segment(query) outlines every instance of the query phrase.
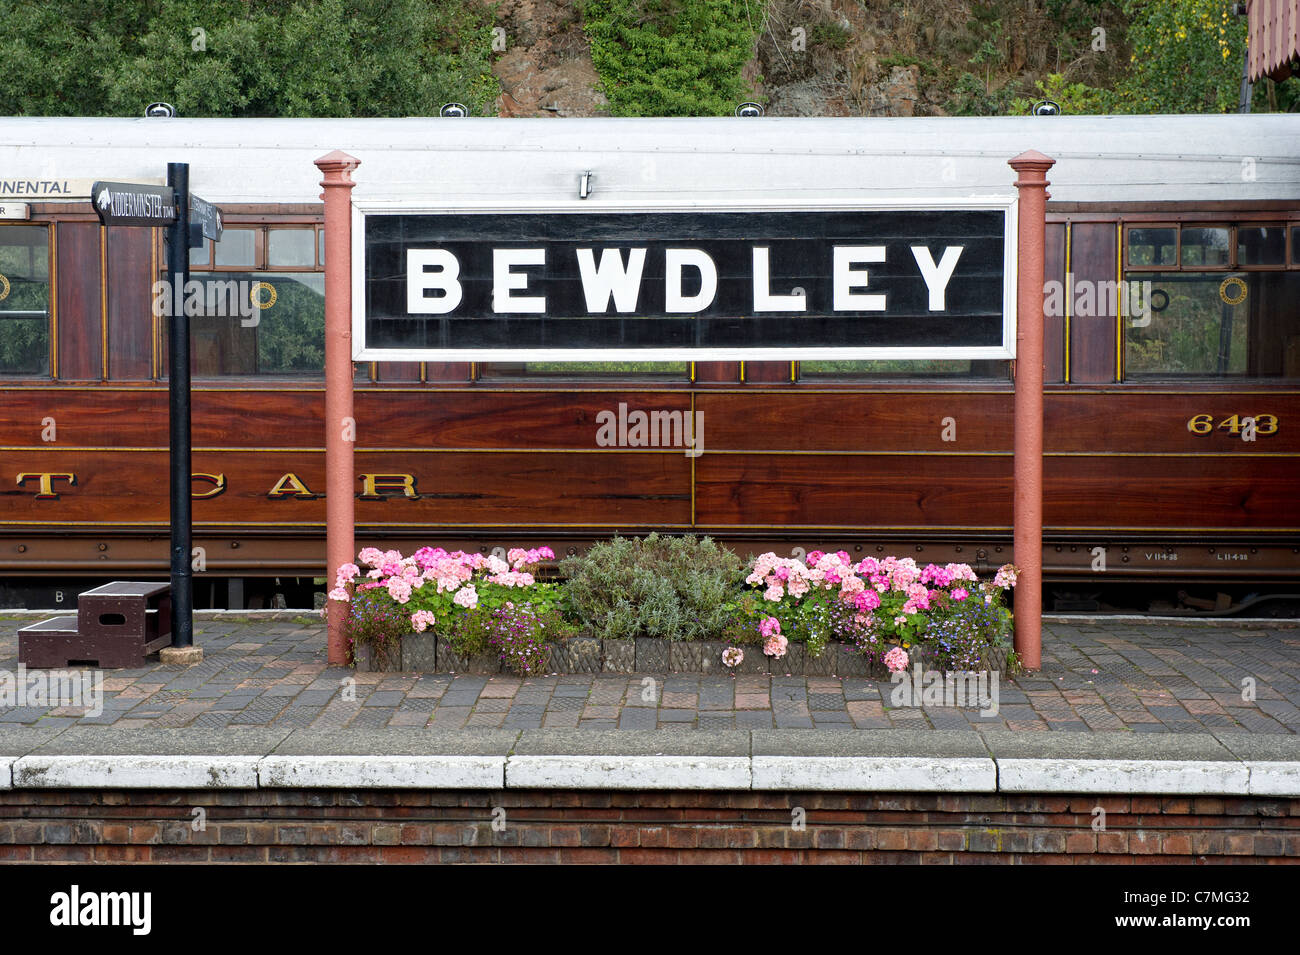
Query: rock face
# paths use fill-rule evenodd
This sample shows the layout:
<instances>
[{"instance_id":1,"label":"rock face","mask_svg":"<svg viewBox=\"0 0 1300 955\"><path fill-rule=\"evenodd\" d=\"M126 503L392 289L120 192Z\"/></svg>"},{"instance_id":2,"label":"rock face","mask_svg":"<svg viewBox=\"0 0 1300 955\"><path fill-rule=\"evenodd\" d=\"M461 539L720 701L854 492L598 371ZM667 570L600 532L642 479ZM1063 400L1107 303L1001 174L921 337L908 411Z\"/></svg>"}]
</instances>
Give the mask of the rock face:
<instances>
[{"instance_id":1,"label":"rock face","mask_svg":"<svg viewBox=\"0 0 1300 955\"><path fill-rule=\"evenodd\" d=\"M867 114L874 116L914 116L918 97L918 86L919 68L915 66L892 66L887 78L869 87L867 93Z\"/></svg>"},{"instance_id":2,"label":"rock face","mask_svg":"<svg viewBox=\"0 0 1300 955\"><path fill-rule=\"evenodd\" d=\"M599 79L592 64L589 47L574 3L569 0L499 0L496 24L505 31L504 48L492 67L504 91L497 101L497 115L505 117L586 117L603 115L606 99L599 89ZM502 39L498 33L496 46L501 46Z\"/></svg>"}]
</instances>

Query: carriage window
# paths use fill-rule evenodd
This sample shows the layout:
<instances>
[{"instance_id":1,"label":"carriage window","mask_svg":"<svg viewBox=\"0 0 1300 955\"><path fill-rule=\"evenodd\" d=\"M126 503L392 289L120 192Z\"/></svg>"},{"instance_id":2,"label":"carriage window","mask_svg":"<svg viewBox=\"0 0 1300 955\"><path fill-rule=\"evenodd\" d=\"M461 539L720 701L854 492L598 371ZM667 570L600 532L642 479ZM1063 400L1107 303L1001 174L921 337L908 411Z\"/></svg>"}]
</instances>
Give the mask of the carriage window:
<instances>
[{"instance_id":1,"label":"carriage window","mask_svg":"<svg viewBox=\"0 0 1300 955\"><path fill-rule=\"evenodd\" d=\"M46 376L50 374L49 253L48 234L45 226L0 226L0 376Z\"/></svg>"},{"instance_id":2,"label":"carriage window","mask_svg":"<svg viewBox=\"0 0 1300 955\"><path fill-rule=\"evenodd\" d=\"M195 273L192 277L204 284L205 312L190 319L192 376L196 378L269 375L278 376L321 375L324 359L324 273L222 272L218 273ZM163 355L167 354L167 322L163 323Z\"/></svg>"},{"instance_id":3,"label":"carriage window","mask_svg":"<svg viewBox=\"0 0 1300 955\"><path fill-rule=\"evenodd\" d=\"M215 266L220 267L256 267L257 244L258 230L248 229L224 229L220 240L214 243L215 249Z\"/></svg>"},{"instance_id":4,"label":"carriage window","mask_svg":"<svg viewBox=\"0 0 1300 955\"><path fill-rule=\"evenodd\" d=\"M1211 272L1134 272L1127 275L1131 290L1125 312L1125 365L1127 378L1210 376L1300 377L1300 272L1273 271Z\"/></svg>"},{"instance_id":5,"label":"carriage window","mask_svg":"<svg viewBox=\"0 0 1300 955\"><path fill-rule=\"evenodd\" d=\"M201 282L203 290L202 313L190 318L192 374L196 378L271 376L280 377L321 376L324 366L324 274L316 264L317 232L313 227L285 228L225 228L221 240L212 244L214 265L192 261L191 278ZM166 335L168 322L163 321L161 354L167 355ZM236 262L249 263L243 270L230 268ZM368 364L359 367L368 378Z\"/></svg>"},{"instance_id":6,"label":"carriage window","mask_svg":"<svg viewBox=\"0 0 1300 955\"><path fill-rule=\"evenodd\" d=\"M315 265L316 232L311 229L273 229L268 232L267 241L267 264L271 267L311 267Z\"/></svg>"},{"instance_id":7,"label":"carriage window","mask_svg":"<svg viewBox=\"0 0 1300 955\"><path fill-rule=\"evenodd\" d=\"M1240 266L1284 266L1286 261L1286 230L1280 226L1248 227L1242 226L1237 228L1237 261Z\"/></svg>"},{"instance_id":8,"label":"carriage window","mask_svg":"<svg viewBox=\"0 0 1300 955\"><path fill-rule=\"evenodd\" d=\"M1129 228L1127 233L1129 265L1137 267L1148 266L1175 265L1177 261L1177 249L1178 233L1176 228L1142 228Z\"/></svg>"},{"instance_id":9,"label":"carriage window","mask_svg":"<svg viewBox=\"0 0 1300 955\"><path fill-rule=\"evenodd\" d=\"M1291 259L1292 265L1300 266L1300 226L1293 226L1291 229Z\"/></svg>"},{"instance_id":10,"label":"carriage window","mask_svg":"<svg viewBox=\"0 0 1300 955\"><path fill-rule=\"evenodd\" d=\"M1184 227L1181 232L1180 250L1182 267L1225 267L1229 265L1229 236L1231 231L1227 228L1195 227Z\"/></svg>"},{"instance_id":11,"label":"carriage window","mask_svg":"<svg viewBox=\"0 0 1300 955\"><path fill-rule=\"evenodd\" d=\"M803 361L799 363L798 374L801 379L815 378L864 379L889 378L969 378L1002 380L1009 378L1009 363L1001 360L887 360L865 361L832 360L824 361Z\"/></svg>"},{"instance_id":12,"label":"carriage window","mask_svg":"<svg viewBox=\"0 0 1300 955\"><path fill-rule=\"evenodd\" d=\"M613 376L652 376L679 379L689 376L689 364L685 362L649 362L625 361L621 362L490 362L479 365L479 377L485 379L494 378L543 377L572 377L579 378Z\"/></svg>"}]
</instances>

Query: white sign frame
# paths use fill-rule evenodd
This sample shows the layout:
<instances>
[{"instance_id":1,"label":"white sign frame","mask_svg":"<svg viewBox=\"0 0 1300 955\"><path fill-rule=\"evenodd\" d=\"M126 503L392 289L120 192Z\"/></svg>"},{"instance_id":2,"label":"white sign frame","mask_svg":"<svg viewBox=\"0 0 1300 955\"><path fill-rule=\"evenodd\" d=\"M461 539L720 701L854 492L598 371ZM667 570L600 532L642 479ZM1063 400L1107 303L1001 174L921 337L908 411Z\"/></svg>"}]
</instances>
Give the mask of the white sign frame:
<instances>
[{"instance_id":1,"label":"white sign frame","mask_svg":"<svg viewBox=\"0 0 1300 955\"><path fill-rule=\"evenodd\" d=\"M1011 195L934 199L822 199L802 202L737 200L628 202L583 200L522 202L429 200L428 204L410 200L354 198L352 205L352 325L353 361L515 362L524 361L711 361L1010 359L1016 358L1018 197ZM550 213L816 212L846 210L870 212L882 211L931 212L989 210L1004 212L1002 343L997 346L842 347L704 348L606 348L584 349L420 348L398 349L365 347L365 219L370 213L424 215L479 213L483 214Z\"/></svg>"}]
</instances>

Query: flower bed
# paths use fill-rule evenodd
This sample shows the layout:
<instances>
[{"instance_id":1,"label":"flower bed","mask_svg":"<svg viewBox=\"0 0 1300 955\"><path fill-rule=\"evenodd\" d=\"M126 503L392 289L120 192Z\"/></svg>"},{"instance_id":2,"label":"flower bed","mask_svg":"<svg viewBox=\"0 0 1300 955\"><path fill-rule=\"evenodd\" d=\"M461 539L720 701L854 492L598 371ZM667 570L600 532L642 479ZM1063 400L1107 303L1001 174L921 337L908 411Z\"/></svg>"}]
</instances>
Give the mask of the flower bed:
<instances>
[{"instance_id":1,"label":"flower bed","mask_svg":"<svg viewBox=\"0 0 1300 955\"><path fill-rule=\"evenodd\" d=\"M743 672L886 677L920 663L927 670L1004 670L1018 665L1010 643L1012 620L1004 599L1015 583L1016 569L1007 564L985 582L967 564L919 565L910 558L869 558L854 563L847 553L810 552L805 561L765 552L743 566L735 555L706 539L652 535L640 540L616 538L562 563L563 582L541 582L534 575L542 563L555 560L550 548L512 549L504 557L423 547L409 556L368 547L340 570L330 597L331 612L348 612L347 631L358 668L536 675L559 672Z\"/></svg>"}]
</instances>

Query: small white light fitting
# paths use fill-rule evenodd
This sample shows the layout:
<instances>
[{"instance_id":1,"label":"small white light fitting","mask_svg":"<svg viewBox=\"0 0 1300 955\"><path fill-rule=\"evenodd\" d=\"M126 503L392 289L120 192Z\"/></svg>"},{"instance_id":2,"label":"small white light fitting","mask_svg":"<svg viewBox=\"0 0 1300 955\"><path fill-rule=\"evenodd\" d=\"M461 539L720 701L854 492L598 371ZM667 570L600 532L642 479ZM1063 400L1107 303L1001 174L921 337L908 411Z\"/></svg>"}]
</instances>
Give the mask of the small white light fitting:
<instances>
[{"instance_id":1,"label":"small white light fitting","mask_svg":"<svg viewBox=\"0 0 1300 955\"><path fill-rule=\"evenodd\" d=\"M1033 104L1032 109L1032 114L1036 116L1051 116L1060 115L1062 111L1060 105L1055 102L1048 100L1043 100Z\"/></svg>"},{"instance_id":2,"label":"small white light fitting","mask_svg":"<svg viewBox=\"0 0 1300 955\"><path fill-rule=\"evenodd\" d=\"M765 112L764 107L758 103L750 102L740 103L735 110L735 116L745 118L755 118L764 116Z\"/></svg>"},{"instance_id":3,"label":"small white light fitting","mask_svg":"<svg viewBox=\"0 0 1300 955\"><path fill-rule=\"evenodd\" d=\"M587 199L591 193L592 172L588 171L584 171L579 178L579 186L578 195L580 199Z\"/></svg>"},{"instance_id":4,"label":"small white light fitting","mask_svg":"<svg viewBox=\"0 0 1300 955\"><path fill-rule=\"evenodd\" d=\"M469 109L466 105L459 103L453 102L445 104L440 108L439 115L445 118L464 118L470 115Z\"/></svg>"},{"instance_id":5,"label":"small white light fitting","mask_svg":"<svg viewBox=\"0 0 1300 955\"><path fill-rule=\"evenodd\" d=\"M149 104L144 111L145 116L151 118L171 118L177 116L177 110L173 105L165 102L155 102Z\"/></svg>"}]
</instances>

